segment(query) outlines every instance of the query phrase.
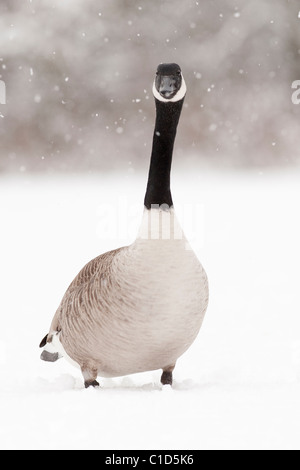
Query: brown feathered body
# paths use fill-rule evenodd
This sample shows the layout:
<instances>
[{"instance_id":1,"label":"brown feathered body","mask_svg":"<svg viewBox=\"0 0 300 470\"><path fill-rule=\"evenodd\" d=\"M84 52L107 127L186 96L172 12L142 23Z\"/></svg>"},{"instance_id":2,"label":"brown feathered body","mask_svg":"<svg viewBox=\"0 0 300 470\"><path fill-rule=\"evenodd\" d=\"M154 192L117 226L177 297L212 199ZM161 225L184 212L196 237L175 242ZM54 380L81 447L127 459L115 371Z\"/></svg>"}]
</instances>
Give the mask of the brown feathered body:
<instances>
[{"instance_id":1,"label":"brown feathered body","mask_svg":"<svg viewBox=\"0 0 300 470\"><path fill-rule=\"evenodd\" d=\"M132 245L109 252L99 256L86 265L70 285L54 317L47 340L49 344L53 342L59 353L70 358L80 366L85 378L91 379L97 376L111 377L174 366L179 356L183 354L193 342L201 326L208 302L208 287L206 274L194 253L188 245L184 236L177 240L172 236L165 240L161 230L156 234L147 232L149 210L145 212L140 235ZM176 216L172 213L174 231L179 233ZM62 348L58 347L58 340Z\"/></svg>"}]
</instances>

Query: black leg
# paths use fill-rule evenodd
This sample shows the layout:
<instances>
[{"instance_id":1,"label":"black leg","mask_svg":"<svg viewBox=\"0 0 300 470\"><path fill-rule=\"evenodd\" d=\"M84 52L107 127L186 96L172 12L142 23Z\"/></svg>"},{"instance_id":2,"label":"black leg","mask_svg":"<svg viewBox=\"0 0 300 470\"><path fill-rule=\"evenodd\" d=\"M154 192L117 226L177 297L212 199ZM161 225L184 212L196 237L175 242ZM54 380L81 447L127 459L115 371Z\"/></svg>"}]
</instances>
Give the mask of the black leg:
<instances>
[{"instance_id":1,"label":"black leg","mask_svg":"<svg viewBox=\"0 0 300 470\"><path fill-rule=\"evenodd\" d=\"M173 381L173 376L172 372L164 371L161 377L161 381L162 385L172 385Z\"/></svg>"},{"instance_id":2,"label":"black leg","mask_svg":"<svg viewBox=\"0 0 300 470\"><path fill-rule=\"evenodd\" d=\"M162 385L172 385L173 381L173 371L175 367L175 365L171 365L173 366L169 366L163 369L163 372L161 377L161 381Z\"/></svg>"},{"instance_id":3,"label":"black leg","mask_svg":"<svg viewBox=\"0 0 300 470\"><path fill-rule=\"evenodd\" d=\"M93 387L97 387L100 385L99 384L96 379L98 374L98 372L96 368L89 367L83 366L81 369L83 375L85 388Z\"/></svg>"}]
</instances>

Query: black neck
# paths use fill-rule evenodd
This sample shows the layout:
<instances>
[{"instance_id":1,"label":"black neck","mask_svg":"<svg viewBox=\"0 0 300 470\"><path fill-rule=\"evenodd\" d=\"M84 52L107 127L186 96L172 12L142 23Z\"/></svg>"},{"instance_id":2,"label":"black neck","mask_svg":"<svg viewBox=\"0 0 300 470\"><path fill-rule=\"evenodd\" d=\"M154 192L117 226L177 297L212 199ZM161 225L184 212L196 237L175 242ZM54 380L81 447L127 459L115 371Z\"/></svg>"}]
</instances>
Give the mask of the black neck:
<instances>
[{"instance_id":1,"label":"black neck","mask_svg":"<svg viewBox=\"0 0 300 470\"><path fill-rule=\"evenodd\" d=\"M151 209L151 205L160 205L165 204L172 208L173 204L170 187L170 175L173 150L177 127L181 112L184 99L176 102L162 102L156 99L156 118L150 166L146 193L144 203L147 209Z\"/></svg>"}]
</instances>

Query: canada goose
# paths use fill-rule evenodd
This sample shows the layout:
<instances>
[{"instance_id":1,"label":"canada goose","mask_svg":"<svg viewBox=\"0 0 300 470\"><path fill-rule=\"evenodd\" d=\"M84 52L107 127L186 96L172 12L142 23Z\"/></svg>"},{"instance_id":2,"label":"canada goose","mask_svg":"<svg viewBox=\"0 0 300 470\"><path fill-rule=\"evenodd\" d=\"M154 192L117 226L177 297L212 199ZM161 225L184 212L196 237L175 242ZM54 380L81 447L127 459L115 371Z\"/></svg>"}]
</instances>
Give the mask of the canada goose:
<instances>
[{"instance_id":1,"label":"canada goose","mask_svg":"<svg viewBox=\"0 0 300 470\"><path fill-rule=\"evenodd\" d=\"M49 332L40 344L43 350L40 358L51 363L63 356L81 368L86 388L90 386L98 386L97 376L116 377L146 371L162 369L161 383L172 385L172 374L177 360L191 345L199 332L208 304L208 284L205 271L188 245L175 215L170 188L170 173L174 141L186 91L185 82L178 64L160 64L152 87L156 105L156 118L151 159L141 227L136 240L132 245L114 250L98 256L84 267L68 288L54 317Z\"/></svg>"}]
</instances>

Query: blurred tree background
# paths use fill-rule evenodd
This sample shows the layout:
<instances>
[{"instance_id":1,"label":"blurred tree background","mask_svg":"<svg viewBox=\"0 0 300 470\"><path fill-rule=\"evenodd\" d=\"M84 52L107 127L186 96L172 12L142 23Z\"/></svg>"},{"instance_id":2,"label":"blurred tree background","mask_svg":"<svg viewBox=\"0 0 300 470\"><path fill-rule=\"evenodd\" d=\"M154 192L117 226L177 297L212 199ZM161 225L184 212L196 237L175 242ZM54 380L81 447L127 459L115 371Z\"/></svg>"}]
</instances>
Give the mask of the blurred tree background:
<instances>
[{"instance_id":1,"label":"blurred tree background","mask_svg":"<svg viewBox=\"0 0 300 470\"><path fill-rule=\"evenodd\" d=\"M154 122L154 105L151 90L156 67L161 62L177 62L182 66L188 90L175 151L189 162L224 167L282 166L299 164L300 134L299 129L300 107L291 102L291 83L300 78L300 0L154 0L150 2L145 0L0 0L0 79L5 82L7 90L6 105L0 105L0 172L40 171L46 173L138 168L149 160Z\"/></svg>"}]
</instances>

